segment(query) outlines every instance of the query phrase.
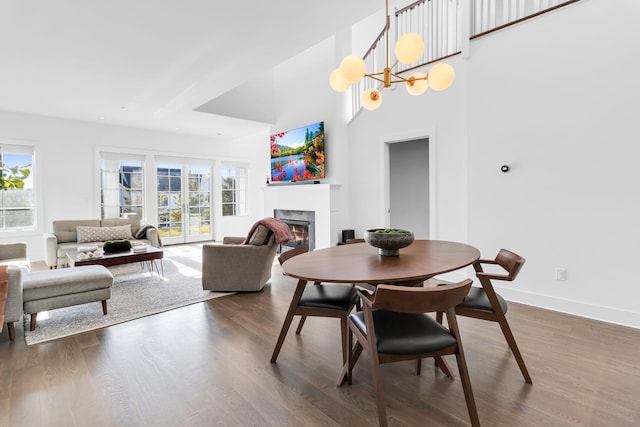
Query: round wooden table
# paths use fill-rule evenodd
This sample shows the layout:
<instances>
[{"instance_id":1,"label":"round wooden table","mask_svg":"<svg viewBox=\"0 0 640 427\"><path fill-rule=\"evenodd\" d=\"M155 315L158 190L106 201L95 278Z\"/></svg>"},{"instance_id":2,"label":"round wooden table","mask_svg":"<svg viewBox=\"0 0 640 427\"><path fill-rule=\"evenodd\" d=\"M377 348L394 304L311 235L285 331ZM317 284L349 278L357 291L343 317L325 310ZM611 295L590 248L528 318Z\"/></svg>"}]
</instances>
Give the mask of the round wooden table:
<instances>
[{"instance_id":1,"label":"round wooden table","mask_svg":"<svg viewBox=\"0 0 640 427\"><path fill-rule=\"evenodd\" d=\"M472 264L480 258L480 252L474 247L456 242L432 240L416 240L409 246L400 250L400 257L378 256L378 249L364 243L345 245L313 251L289 259L283 266L284 272L288 275L302 280L341 283L369 283L374 284L420 280L425 280L436 275L459 269Z\"/></svg>"},{"instance_id":2,"label":"round wooden table","mask_svg":"<svg viewBox=\"0 0 640 427\"><path fill-rule=\"evenodd\" d=\"M434 276L459 269L471 265L480 258L480 251L472 246L456 242L432 240L416 240L410 246L400 249L400 255L396 257L380 256L377 249L365 243L350 244L322 249L302 254L291 258L283 264L283 270L289 276L299 279L270 362L275 363L284 340L307 282L323 282L369 284L399 283L404 282L414 283L426 280Z\"/></svg>"}]
</instances>

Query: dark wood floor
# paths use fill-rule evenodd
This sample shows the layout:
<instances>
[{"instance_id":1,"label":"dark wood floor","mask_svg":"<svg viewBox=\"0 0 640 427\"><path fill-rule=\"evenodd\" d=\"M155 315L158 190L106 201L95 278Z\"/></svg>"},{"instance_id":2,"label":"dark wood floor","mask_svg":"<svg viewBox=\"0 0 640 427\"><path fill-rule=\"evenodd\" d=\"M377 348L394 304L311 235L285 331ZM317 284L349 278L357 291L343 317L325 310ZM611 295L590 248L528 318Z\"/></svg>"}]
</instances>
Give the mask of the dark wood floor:
<instances>
[{"instance_id":1,"label":"dark wood floor","mask_svg":"<svg viewBox=\"0 0 640 427\"><path fill-rule=\"evenodd\" d=\"M276 365L268 362L296 281L283 276L276 264L271 283L260 293L231 295L89 333L28 347L24 342L22 325L17 326L16 342L9 342L6 330L0 336L0 426L377 426L374 395L366 355L357 366L352 386L336 387L335 382L340 369L339 327L336 319L309 319L300 337L290 332ZM460 323L479 415L483 426L640 426L640 331L511 303L508 317L535 383L525 384L496 324L462 318ZM469 422L459 379L449 380L426 361L421 377L413 376L413 364L408 362L381 366L391 426L466 426Z\"/></svg>"}]
</instances>

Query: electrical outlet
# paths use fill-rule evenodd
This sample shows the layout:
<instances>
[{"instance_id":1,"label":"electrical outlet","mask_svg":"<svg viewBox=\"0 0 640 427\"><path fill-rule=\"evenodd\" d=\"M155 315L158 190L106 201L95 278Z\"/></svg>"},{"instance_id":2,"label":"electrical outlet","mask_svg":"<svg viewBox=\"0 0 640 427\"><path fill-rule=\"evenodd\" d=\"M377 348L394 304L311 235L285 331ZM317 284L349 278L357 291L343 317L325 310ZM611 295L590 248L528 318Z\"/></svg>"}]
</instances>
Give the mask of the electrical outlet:
<instances>
[{"instance_id":1,"label":"electrical outlet","mask_svg":"<svg viewBox=\"0 0 640 427\"><path fill-rule=\"evenodd\" d=\"M555 277L557 281L566 281L567 279L567 270L563 268L556 268L555 273Z\"/></svg>"}]
</instances>

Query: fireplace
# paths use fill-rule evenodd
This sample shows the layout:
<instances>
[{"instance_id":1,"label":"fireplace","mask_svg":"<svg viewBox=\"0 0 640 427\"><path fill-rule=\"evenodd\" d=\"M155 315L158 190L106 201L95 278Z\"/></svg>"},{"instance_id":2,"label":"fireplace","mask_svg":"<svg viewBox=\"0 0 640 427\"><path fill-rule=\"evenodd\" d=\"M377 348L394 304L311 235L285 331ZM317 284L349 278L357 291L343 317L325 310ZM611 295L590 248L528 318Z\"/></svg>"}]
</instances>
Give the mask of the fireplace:
<instances>
[{"instance_id":1,"label":"fireplace","mask_svg":"<svg viewBox=\"0 0 640 427\"><path fill-rule=\"evenodd\" d=\"M275 209L274 210L274 217L288 225L291 231L293 238L291 241L281 244L279 252L281 253L294 248L304 247L311 251L315 249L315 211L310 211Z\"/></svg>"}]
</instances>

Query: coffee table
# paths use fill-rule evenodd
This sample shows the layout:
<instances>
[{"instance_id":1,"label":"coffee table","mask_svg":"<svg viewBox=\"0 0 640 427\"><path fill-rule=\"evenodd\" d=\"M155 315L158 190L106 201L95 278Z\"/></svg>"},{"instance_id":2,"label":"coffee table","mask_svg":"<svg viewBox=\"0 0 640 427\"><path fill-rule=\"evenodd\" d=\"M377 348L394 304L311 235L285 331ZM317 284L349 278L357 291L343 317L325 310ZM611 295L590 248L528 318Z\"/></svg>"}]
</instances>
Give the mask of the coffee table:
<instances>
[{"instance_id":1,"label":"coffee table","mask_svg":"<svg viewBox=\"0 0 640 427\"><path fill-rule=\"evenodd\" d=\"M66 258L70 267L89 265L101 265L105 267L140 262L144 262L150 272L154 273L154 269L163 280L164 276L162 262L164 250L149 246L145 252L134 253L132 249L126 251L111 253L105 253L103 256L83 259L78 259L78 252L75 250L66 252ZM160 269L155 263L160 260Z\"/></svg>"}]
</instances>

